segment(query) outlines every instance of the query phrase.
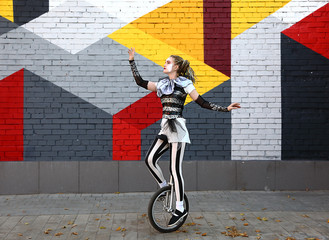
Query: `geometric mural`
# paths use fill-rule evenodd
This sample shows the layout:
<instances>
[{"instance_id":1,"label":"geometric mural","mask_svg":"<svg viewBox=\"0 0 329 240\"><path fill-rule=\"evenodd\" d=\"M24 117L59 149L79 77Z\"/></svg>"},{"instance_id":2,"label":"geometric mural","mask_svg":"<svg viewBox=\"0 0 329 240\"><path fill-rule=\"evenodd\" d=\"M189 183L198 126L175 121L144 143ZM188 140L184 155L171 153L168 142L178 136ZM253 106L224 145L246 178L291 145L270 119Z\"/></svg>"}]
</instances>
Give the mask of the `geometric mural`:
<instances>
[{"instance_id":1,"label":"geometric mural","mask_svg":"<svg viewBox=\"0 0 329 240\"><path fill-rule=\"evenodd\" d=\"M100 109L72 94L32 73L28 70L24 70L24 161L37 161L41 160L50 161L68 161L70 160L81 161L112 160L112 153L111 149L112 145L112 116Z\"/></svg>"},{"instance_id":2,"label":"geometric mural","mask_svg":"<svg viewBox=\"0 0 329 240\"><path fill-rule=\"evenodd\" d=\"M293 160L297 159L306 160L329 160L329 141L328 137L329 131L329 61L329 25L325 23L329 16L329 4L327 4L283 32L281 38L282 78L282 160Z\"/></svg>"},{"instance_id":3,"label":"geometric mural","mask_svg":"<svg viewBox=\"0 0 329 240\"><path fill-rule=\"evenodd\" d=\"M329 59L324 57L283 34L282 35L282 104L282 160L329 160L329 141L328 137L329 131Z\"/></svg>"},{"instance_id":4,"label":"geometric mural","mask_svg":"<svg viewBox=\"0 0 329 240\"><path fill-rule=\"evenodd\" d=\"M183 114L186 119L192 144L188 145L184 159L197 161L218 160L328 160L328 97L328 85L329 29L327 24L329 5L325 0L310 1L294 0L264 0L255 2L232 0L147 0L125 1L108 0L81 1L77 0L5 0L0 2L0 161L78 161L141 160L158 132L161 115L161 105L156 95L136 86L129 67L127 50L131 47L136 47L136 63L140 73L145 80L156 81L163 76L162 70L165 59L173 53L189 60L198 77L194 87L206 100L226 106L231 102L241 102L242 108L231 113L219 113L202 109L188 96Z\"/></svg>"},{"instance_id":5,"label":"geometric mural","mask_svg":"<svg viewBox=\"0 0 329 240\"><path fill-rule=\"evenodd\" d=\"M23 123L24 87L24 71L23 69L15 73L0 81L0 161L19 161L23 160L23 149L24 145L23 140Z\"/></svg>"}]
</instances>

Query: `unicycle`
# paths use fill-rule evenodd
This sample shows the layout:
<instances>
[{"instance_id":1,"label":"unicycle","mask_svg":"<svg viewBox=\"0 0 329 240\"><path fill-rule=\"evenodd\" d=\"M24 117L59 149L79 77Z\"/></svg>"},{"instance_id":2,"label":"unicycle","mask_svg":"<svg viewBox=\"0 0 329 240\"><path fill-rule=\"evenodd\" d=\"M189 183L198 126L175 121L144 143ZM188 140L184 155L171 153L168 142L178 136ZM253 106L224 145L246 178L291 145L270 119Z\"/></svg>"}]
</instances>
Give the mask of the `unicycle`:
<instances>
[{"instance_id":1,"label":"unicycle","mask_svg":"<svg viewBox=\"0 0 329 240\"><path fill-rule=\"evenodd\" d=\"M155 192L150 201L148 207L148 214L149 220L152 226L157 230L162 233L167 233L175 231L183 225L187 218L187 215L179 221L176 225L169 227L168 224L172 216L172 214L175 210L176 196L175 196L173 180L171 175L170 179L169 186L164 187ZM184 207L188 213L189 211L189 203L186 194L184 194L184 201L183 199Z\"/></svg>"}]
</instances>

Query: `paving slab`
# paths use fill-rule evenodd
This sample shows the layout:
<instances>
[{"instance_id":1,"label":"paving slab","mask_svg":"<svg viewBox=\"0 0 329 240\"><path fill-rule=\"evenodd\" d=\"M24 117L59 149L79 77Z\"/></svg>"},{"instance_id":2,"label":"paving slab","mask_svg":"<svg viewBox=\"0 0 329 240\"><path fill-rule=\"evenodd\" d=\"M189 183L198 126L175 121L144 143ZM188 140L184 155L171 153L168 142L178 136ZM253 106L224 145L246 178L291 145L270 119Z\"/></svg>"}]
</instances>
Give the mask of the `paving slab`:
<instances>
[{"instance_id":1,"label":"paving slab","mask_svg":"<svg viewBox=\"0 0 329 240\"><path fill-rule=\"evenodd\" d=\"M159 240L214 239L218 240L235 239L290 240L317 239L324 240L329 239L329 191L203 191L195 192L186 192L190 202L190 212L186 222L179 230L173 233L163 234L156 231L149 223L147 213L148 202L154 193L150 192L107 194L45 194L23 195L0 195L0 240L34 239L39 240L75 239L88 240L128 239ZM245 236L234 237L233 233L240 233Z\"/></svg>"}]
</instances>

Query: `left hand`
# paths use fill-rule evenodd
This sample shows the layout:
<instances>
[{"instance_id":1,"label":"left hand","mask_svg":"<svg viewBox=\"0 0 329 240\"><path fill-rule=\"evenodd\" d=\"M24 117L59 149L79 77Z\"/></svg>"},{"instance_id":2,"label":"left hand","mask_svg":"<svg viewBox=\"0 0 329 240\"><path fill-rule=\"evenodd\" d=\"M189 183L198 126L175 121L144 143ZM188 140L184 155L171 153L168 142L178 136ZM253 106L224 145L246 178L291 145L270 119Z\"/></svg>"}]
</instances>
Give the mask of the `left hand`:
<instances>
[{"instance_id":1,"label":"left hand","mask_svg":"<svg viewBox=\"0 0 329 240\"><path fill-rule=\"evenodd\" d=\"M228 111L232 111L230 110L241 108L240 103L233 103L231 104L227 107Z\"/></svg>"}]
</instances>

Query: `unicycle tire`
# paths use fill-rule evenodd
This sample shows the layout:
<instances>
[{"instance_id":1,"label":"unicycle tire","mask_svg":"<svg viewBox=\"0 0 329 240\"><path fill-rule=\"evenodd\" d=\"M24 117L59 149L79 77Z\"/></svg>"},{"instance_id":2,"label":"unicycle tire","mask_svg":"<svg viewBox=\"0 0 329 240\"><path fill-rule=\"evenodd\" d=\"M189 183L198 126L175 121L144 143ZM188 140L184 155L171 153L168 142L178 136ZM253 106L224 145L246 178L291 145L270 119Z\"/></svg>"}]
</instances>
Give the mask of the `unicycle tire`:
<instances>
[{"instance_id":1,"label":"unicycle tire","mask_svg":"<svg viewBox=\"0 0 329 240\"><path fill-rule=\"evenodd\" d=\"M183 225L187 218L187 216L186 216L175 225L170 227L168 226L169 220L170 220L172 216L172 212L168 212L167 210L166 197L167 193L171 194L171 186L167 186L160 189L156 192L153 195L149 202L148 209L148 217L151 225L158 231L162 233L167 233L172 232L177 230ZM185 208L188 213L189 211L189 203L186 194L184 194L184 208ZM174 195L173 208L175 208L171 211L175 211L176 198ZM170 194L168 198L170 199Z\"/></svg>"}]
</instances>

